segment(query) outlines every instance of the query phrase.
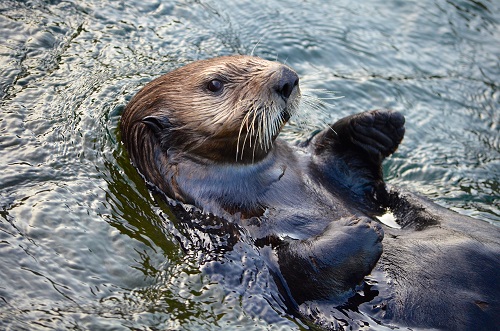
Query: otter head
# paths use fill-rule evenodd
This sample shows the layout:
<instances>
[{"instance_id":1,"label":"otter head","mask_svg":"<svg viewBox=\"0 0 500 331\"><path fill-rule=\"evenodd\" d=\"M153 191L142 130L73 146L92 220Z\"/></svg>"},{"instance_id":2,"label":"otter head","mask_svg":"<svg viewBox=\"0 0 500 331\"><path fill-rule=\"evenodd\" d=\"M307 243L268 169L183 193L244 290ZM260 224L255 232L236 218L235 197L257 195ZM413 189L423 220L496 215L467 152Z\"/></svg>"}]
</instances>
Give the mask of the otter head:
<instances>
[{"instance_id":1,"label":"otter head","mask_svg":"<svg viewBox=\"0 0 500 331\"><path fill-rule=\"evenodd\" d=\"M250 56L227 56L212 59L197 61L175 70L150 82L128 104L122 118L123 140L136 164L141 163L136 160L133 150L139 148L144 155L144 149L154 149L150 146L140 146L154 144L159 146L164 154L184 153L216 163L246 163L257 162L266 156L281 128L296 111L300 95L298 84L299 78L293 70L284 65Z\"/></svg>"}]
</instances>

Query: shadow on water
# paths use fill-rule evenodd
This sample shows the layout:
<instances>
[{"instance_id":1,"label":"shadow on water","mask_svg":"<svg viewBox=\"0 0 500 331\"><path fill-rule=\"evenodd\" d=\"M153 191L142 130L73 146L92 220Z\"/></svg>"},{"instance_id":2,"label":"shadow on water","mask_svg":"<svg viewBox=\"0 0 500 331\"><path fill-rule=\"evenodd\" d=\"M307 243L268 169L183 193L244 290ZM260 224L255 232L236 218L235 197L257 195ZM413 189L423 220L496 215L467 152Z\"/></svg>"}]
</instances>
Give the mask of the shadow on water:
<instances>
[{"instance_id":1,"label":"shadow on water","mask_svg":"<svg viewBox=\"0 0 500 331\"><path fill-rule=\"evenodd\" d=\"M238 230L223 238L211 235L209 229L220 226L189 209L185 211L196 224L183 222L181 213L148 190L142 178L137 174L120 143L119 120L125 104L140 87L161 74L190 61L218 55L251 53L289 64L299 72L304 89L335 91L344 98L324 107L324 112L310 110L306 124L286 126L284 138L291 141L306 139L313 130L348 114L376 107L389 107L403 112L407 118L407 135L401 148L384 166L389 182L419 192L454 210L494 223L500 222L500 166L498 41L499 5L490 1L368 1L363 3L318 1L304 3L293 1L247 1L236 4L211 1L134 1L120 2L86 1L5 1L0 6L0 145L0 328L14 330L77 329L161 329L184 330L234 328L281 330L312 328L289 313L269 270L252 243ZM359 303L351 302L332 313L331 325L350 325L353 329L383 328L354 307L380 290L376 272L358 292ZM311 316L332 310L327 304ZM239 241L230 241L237 234Z\"/></svg>"}]
</instances>

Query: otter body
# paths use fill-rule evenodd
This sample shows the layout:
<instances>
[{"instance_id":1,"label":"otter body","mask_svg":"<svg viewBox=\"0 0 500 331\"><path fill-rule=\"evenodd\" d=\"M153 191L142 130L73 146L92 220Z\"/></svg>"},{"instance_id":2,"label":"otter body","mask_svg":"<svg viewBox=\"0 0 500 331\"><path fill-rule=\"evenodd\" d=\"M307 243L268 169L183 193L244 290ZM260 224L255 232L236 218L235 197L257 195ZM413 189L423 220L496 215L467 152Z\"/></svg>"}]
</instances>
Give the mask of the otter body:
<instances>
[{"instance_id":1,"label":"otter body","mask_svg":"<svg viewBox=\"0 0 500 331\"><path fill-rule=\"evenodd\" d=\"M408 326L445 328L443 321L461 313L483 319L486 326L499 320L493 312L499 303L491 294L483 293L488 287L485 279L497 276L500 241L498 229L481 224L479 234L476 238L468 233L479 221L462 217L471 223L457 225L447 219L457 215L448 211L432 214L433 205L395 190L388 193L382 175L381 162L396 150L404 135L404 117L395 111L370 111L343 118L300 146L291 146L276 138L281 128L297 111L300 101L299 78L293 70L280 64L249 56L230 56L198 61L173 71L149 83L128 104L122 118L123 141L134 164L150 185L176 200L193 205L206 212L245 228L259 247L272 247L277 265L271 267L295 311L303 303L318 300L345 300L372 270L382 256L377 268L394 281L384 299L385 310L371 313L389 324L400 322ZM441 291L447 292L455 285L463 289L466 276L446 279L454 271L444 272L439 271L439 260L452 251L450 266L471 262L460 249L493 266L484 273L474 267L458 267L458 272L465 271L478 282L467 295L444 295L438 300L433 300L428 285L445 286ZM387 245L382 255L383 226L374 219L387 209L391 209L402 225L401 229L385 228ZM462 320L457 324L459 329L473 325ZM420 254L426 254L423 265L419 264ZM416 309L420 301L429 307ZM472 297L478 298L472 305L468 304ZM448 306L439 311L434 305ZM461 307L457 313L448 307Z\"/></svg>"}]
</instances>

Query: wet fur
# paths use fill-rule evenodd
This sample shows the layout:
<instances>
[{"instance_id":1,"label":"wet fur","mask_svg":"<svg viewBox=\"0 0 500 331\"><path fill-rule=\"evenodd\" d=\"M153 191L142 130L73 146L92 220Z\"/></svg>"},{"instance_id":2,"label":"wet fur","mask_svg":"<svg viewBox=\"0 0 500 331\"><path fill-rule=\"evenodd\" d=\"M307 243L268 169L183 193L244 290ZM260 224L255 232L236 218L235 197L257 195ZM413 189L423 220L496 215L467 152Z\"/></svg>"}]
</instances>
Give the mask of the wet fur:
<instances>
[{"instance_id":1,"label":"wet fur","mask_svg":"<svg viewBox=\"0 0 500 331\"><path fill-rule=\"evenodd\" d=\"M157 188L171 198L194 205L206 212L245 228L258 247L273 249L275 258L267 261L293 310L300 311L303 304L312 300L329 300L341 302L354 294L354 288L370 273L381 255L377 268L387 275L389 292L382 295L384 310L372 311L372 315L388 324L449 329L486 329L498 323L499 289L495 282L499 278L500 236L497 228L440 208L430 202L396 189L388 192L382 177L381 162L396 150L404 135L404 118L400 113L383 111L366 112L343 118L301 146L291 146L279 140L273 130L265 130L271 125L281 129L280 111L294 113L300 94L298 86L283 105L272 87L281 79L275 72L284 70L282 65L253 57L235 56L195 62L165 75L146 85L131 101L124 112L121 125L124 143L134 164L153 188ZM386 235L382 254L383 229L373 218L388 208L393 211L403 229L384 228ZM205 87L211 79L222 79L228 88L219 96L208 93ZM262 110L276 113L269 121L275 124L262 124Z\"/></svg>"}]
</instances>

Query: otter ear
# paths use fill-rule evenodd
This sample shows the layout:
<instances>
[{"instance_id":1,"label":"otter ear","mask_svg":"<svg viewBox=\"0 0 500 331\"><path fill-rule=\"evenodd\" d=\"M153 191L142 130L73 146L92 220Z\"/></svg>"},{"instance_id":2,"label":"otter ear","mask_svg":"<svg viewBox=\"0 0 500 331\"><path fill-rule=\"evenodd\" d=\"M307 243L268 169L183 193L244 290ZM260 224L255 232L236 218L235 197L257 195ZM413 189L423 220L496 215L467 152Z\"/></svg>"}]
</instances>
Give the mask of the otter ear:
<instances>
[{"instance_id":1,"label":"otter ear","mask_svg":"<svg viewBox=\"0 0 500 331\"><path fill-rule=\"evenodd\" d=\"M142 123L146 124L154 133L155 135L160 136L161 136L165 129L171 128L171 124L169 120L165 117L152 116L148 116L142 119Z\"/></svg>"}]
</instances>

